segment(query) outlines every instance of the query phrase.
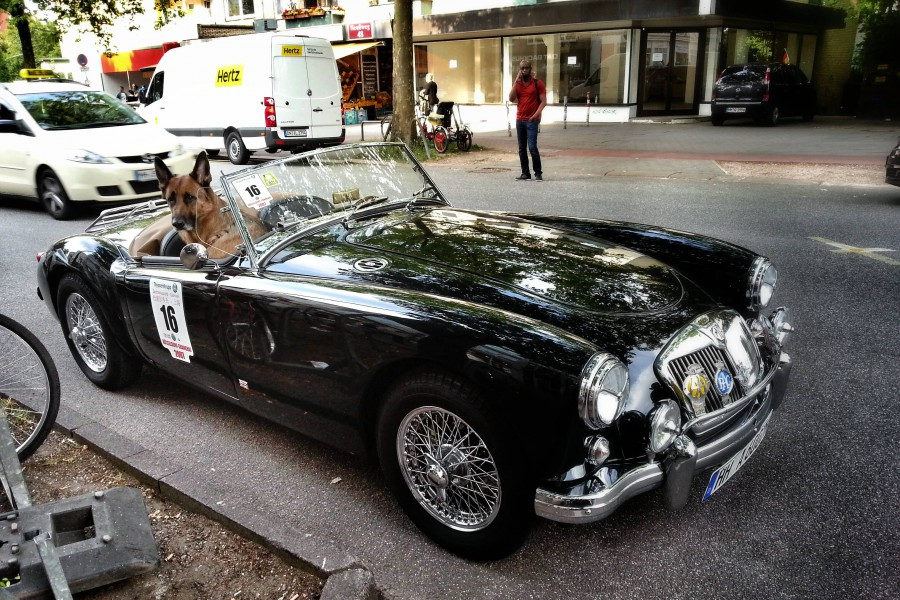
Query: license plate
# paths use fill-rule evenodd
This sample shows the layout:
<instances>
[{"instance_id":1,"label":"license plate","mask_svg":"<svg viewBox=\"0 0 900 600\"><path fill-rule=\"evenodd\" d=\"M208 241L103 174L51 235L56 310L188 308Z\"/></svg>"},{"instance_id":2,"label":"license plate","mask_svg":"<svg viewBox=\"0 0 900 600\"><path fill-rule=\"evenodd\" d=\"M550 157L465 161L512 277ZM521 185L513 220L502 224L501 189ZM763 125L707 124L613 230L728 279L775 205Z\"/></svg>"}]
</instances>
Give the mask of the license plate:
<instances>
[{"instance_id":1,"label":"license plate","mask_svg":"<svg viewBox=\"0 0 900 600\"><path fill-rule=\"evenodd\" d=\"M284 129L283 131L285 138L298 137L307 137L308 133L308 129Z\"/></svg>"},{"instance_id":2,"label":"license plate","mask_svg":"<svg viewBox=\"0 0 900 600\"><path fill-rule=\"evenodd\" d=\"M746 463L762 442L766 432L771 416L771 412L757 433L746 446L716 470L712 474L701 501L706 501L717 491Z\"/></svg>"},{"instance_id":3,"label":"license plate","mask_svg":"<svg viewBox=\"0 0 900 600\"><path fill-rule=\"evenodd\" d=\"M726 107L725 112L728 113L745 113L747 109L745 108L747 107Z\"/></svg>"},{"instance_id":4,"label":"license plate","mask_svg":"<svg viewBox=\"0 0 900 600\"><path fill-rule=\"evenodd\" d=\"M154 169L150 169L148 170L142 170L134 171L134 180L142 182L156 180L157 177Z\"/></svg>"}]
</instances>

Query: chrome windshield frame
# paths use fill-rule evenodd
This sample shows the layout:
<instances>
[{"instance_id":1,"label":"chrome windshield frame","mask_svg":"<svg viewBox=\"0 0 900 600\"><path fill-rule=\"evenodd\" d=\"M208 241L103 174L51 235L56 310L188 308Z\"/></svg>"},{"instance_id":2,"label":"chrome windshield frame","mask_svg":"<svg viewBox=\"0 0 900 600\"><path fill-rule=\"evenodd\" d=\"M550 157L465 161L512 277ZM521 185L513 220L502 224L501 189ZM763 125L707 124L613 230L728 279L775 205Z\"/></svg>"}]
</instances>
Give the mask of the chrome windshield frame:
<instances>
[{"instance_id":1,"label":"chrome windshield frame","mask_svg":"<svg viewBox=\"0 0 900 600\"><path fill-rule=\"evenodd\" d=\"M240 231L245 247L245 252L250 264L251 269L256 270L264 266L267 261L272 255L271 249L261 254L256 249L249 231L241 216L239 204L230 182L234 180L251 174L306 157L354 148L377 147L401 147L412 164L413 169L421 176L426 184L423 189L430 187L433 192L449 206L449 201L408 147L403 142L362 142L358 143L321 148L237 170L229 173L223 173L219 179L225 194L229 208L232 213ZM300 229L289 239L296 239L297 235L307 234L307 229ZM318 226L311 229L317 230Z\"/></svg>"}]
</instances>

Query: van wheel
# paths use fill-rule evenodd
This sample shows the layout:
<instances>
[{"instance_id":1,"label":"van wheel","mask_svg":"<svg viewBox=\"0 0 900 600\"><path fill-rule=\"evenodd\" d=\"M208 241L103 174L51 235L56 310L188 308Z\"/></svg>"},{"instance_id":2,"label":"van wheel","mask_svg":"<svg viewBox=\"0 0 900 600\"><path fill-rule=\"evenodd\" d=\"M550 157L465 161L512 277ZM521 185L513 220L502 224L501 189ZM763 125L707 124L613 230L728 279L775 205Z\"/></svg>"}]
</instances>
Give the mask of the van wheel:
<instances>
[{"instance_id":1,"label":"van wheel","mask_svg":"<svg viewBox=\"0 0 900 600\"><path fill-rule=\"evenodd\" d=\"M248 164L250 154L243 142L239 133L233 131L228 134L226 138L226 147L229 159L233 164L240 165Z\"/></svg>"},{"instance_id":2,"label":"van wheel","mask_svg":"<svg viewBox=\"0 0 900 600\"><path fill-rule=\"evenodd\" d=\"M206 149L205 151L208 157L213 158L217 157L220 153L220 149Z\"/></svg>"}]
</instances>

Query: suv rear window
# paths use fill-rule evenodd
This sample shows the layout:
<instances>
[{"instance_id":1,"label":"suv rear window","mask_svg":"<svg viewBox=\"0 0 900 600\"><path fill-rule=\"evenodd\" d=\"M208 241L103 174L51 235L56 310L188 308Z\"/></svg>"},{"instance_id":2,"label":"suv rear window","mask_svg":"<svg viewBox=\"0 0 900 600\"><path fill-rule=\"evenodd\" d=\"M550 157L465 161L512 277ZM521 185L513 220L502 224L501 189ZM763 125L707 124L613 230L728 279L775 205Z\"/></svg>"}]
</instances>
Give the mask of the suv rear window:
<instances>
[{"instance_id":1,"label":"suv rear window","mask_svg":"<svg viewBox=\"0 0 900 600\"><path fill-rule=\"evenodd\" d=\"M766 72L767 67L763 65L739 65L725 68L719 81L722 83L739 83L760 81Z\"/></svg>"}]
</instances>

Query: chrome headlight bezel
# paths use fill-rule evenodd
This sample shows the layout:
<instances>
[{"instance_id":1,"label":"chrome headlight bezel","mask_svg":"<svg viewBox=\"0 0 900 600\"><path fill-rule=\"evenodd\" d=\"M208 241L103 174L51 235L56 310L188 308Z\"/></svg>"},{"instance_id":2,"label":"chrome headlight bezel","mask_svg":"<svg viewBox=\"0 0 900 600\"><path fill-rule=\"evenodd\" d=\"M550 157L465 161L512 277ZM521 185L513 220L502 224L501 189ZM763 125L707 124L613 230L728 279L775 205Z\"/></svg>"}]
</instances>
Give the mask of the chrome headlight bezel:
<instances>
[{"instance_id":1,"label":"chrome headlight bezel","mask_svg":"<svg viewBox=\"0 0 900 600\"><path fill-rule=\"evenodd\" d=\"M763 309L768 305L774 295L778 277L777 271L772 263L764 257L758 257L753 263L747 291L748 306L751 310L756 311Z\"/></svg>"},{"instance_id":2,"label":"chrome headlight bezel","mask_svg":"<svg viewBox=\"0 0 900 600\"><path fill-rule=\"evenodd\" d=\"M113 162L107 158L94 152L84 149L79 149L70 152L67 157L70 161L92 164L110 164Z\"/></svg>"},{"instance_id":3,"label":"chrome headlight bezel","mask_svg":"<svg viewBox=\"0 0 900 600\"><path fill-rule=\"evenodd\" d=\"M617 357L605 352L600 352L591 356L582 371L578 405L580 417L589 428L596 430L613 423L622 412L629 390L629 380L627 367Z\"/></svg>"},{"instance_id":4,"label":"chrome headlight bezel","mask_svg":"<svg viewBox=\"0 0 900 600\"><path fill-rule=\"evenodd\" d=\"M650 434L648 447L650 451L656 454L663 452L668 449L680 433L682 421L680 409L675 401L665 400L659 404L651 411L650 420Z\"/></svg>"}]
</instances>

